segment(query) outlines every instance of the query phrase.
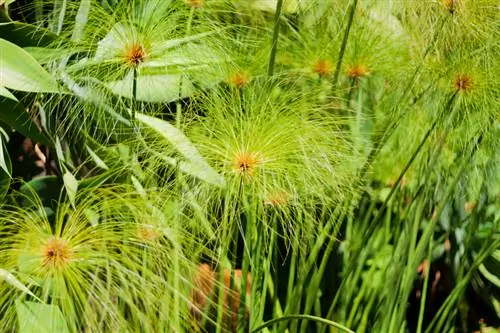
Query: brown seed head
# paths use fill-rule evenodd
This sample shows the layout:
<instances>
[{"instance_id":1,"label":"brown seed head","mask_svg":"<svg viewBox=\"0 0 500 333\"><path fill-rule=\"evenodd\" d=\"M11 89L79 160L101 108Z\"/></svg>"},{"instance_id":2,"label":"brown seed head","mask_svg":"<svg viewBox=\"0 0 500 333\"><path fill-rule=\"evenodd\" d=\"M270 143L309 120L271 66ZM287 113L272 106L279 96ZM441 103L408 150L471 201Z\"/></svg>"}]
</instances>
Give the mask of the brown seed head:
<instances>
[{"instance_id":1,"label":"brown seed head","mask_svg":"<svg viewBox=\"0 0 500 333\"><path fill-rule=\"evenodd\" d=\"M125 62L131 67L137 67L140 63L144 61L147 56L144 46L136 42L129 45L125 50L124 54Z\"/></svg>"},{"instance_id":2,"label":"brown seed head","mask_svg":"<svg viewBox=\"0 0 500 333\"><path fill-rule=\"evenodd\" d=\"M42 265L49 268L54 269L62 268L66 265L73 259L74 255L73 250L70 246L67 241L59 237L53 236L44 243L42 247Z\"/></svg>"},{"instance_id":3,"label":"brown seed head","mask_svg":"<svg viewBox=\"0 0 500 333\"><path fill-rule=\"evenodd\" d=\"M186 3L190 6L194 8L199 8L203 7L204 3L204 0L185 0Z\"/></svg>"},{"instance_id":4,"label":"brown seed head","mask_svg":"<svg viewBox=\"0 0 500 333\"><path fill-rule=\"evenodd\" d=\"M287 192L283 190L276 190L278 191L273 191L268 194L265 201L265 204L275 207L282 207L284 206L290 201L291 195Z\"/></svg>"},{"instance_id":5,"label":"brown seed head","mask_svg":"<svg viewBox=\"0 0 500 333\"><path fill-rule=\"evenodd\" d=\"M245 72L238 72L230 77L228 81L229 81L230 84L238 88L241 88L249 82L249 75Z\"/></svg>"},{"instance_id":6,"label":"brown seed head","mask_svg":"<svg viewBox=\"0 0 500 333\"><path fill-rule=\"evenodd\" d=\"M442 5L452 14L454 13L458 0L441 0Z\"/></svg>"},{"instance_id":7,"label":"brown seed head","mask_svg":"<svg viewBox=\"0 0 500 333\"><path fill-rule=\"evenodd\" d=\"M160 233L158 229L154 226L150 224L142 224L138 226L137 231L137 237L143 241L153 241L160 237Z\"/></svg>"},{"instance_id":8,"label":"brown seed head","mask_svg":"<svg viewBox=\"0 0 500 333\"><path fill-rule=\"evenodd\" d=\"M477 203L473 201L469 201L464 204L464 210L466 213L470 213L476 208L477 204Z\"/></svg>"},{"instance_id":9,"label":"brown seed head","mask_svg":"<svg viewBox=\"0 0 500 333\"><path fill-rule=\"evenodd\" d=\"M354 64L356 65L349 66L347 69L346 73L348 77L355 79L360 79L360 78L369 74L369 68L366 66L362 64Z\"/></svg>"},{"instance_id":10,"label":"brown seed head","mask_svg":"<svg viewBox=\"0 0 500 333\"><path fill-rule=\"evenodd\" d=\"M320 59L314 63L312 68L313 72L318 74L321 77L330 76L333 72L333 66L328 60Z\"/></svg>"},{"instance_id":11,"label":"brown seed head","mask_svg":"<svg viewBox=\"0 0 500 333\"><path fill-rule=\"evenodd\" d=\"M462 92L468 92L472 88L473 82L470 76L469 76L465 74L460 74L455 77L454 82L454 87L457 91Z\"/></svg>"}]
</instances>

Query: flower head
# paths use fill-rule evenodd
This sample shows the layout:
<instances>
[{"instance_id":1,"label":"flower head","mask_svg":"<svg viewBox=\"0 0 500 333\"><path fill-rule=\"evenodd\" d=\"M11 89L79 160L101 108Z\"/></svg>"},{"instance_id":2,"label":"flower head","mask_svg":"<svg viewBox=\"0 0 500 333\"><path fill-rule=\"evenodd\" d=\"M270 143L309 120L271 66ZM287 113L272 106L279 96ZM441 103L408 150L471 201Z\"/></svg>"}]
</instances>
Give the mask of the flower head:
<instances>
[{"instance_id":1,"label":"flower head","mask_svg":"<svg viewBox=\"0 0 500 333\"><path fill-rule=\"evenodd\" d=\"M72 248L66 240L56 236L50 236L43 245L41 251L42 251L41 255L42 265L50 269L64 269L67 264L74 258L74 253Z\"/></svg>"},{"instance_id":2,"label":"flower head","mask_svg":"<svg viewBox=\"0 0 500 333\"><path fill-rule=\"evenodd\" d=\"M462 93L466 93L470 91L473 86L473 82L471 77L469 75L465 74L458 74L454 79L454 87L458 92Z\"/></svg>"},{"instance_id":3,"label":"flower head","mask_svg":"<svg viewBox=\"0 0 500 333\"><path fill-rule=\"evenodd\" d=\"M327 60L323 59L319 59L313 64L312 68L313 72L318 74L321 77L330 76L333 72L333 66L331 62Z\"/></svg>"},{"instance_id":4,"label":"flower head","mask_svg":"<svg viewBox=\"0 0 500 333\"><path fill-rule=\"evenodd\" d=\"M238 72L234 74L229 77L228 82L232 85L238 88L241 88L247 84L249 84L248 83L250 79L249 74L243 71L242 72Z\"/></svg>"},{"instance_id":5,"label":"flower head","mask_svg":"<svg viewBox=\"0 0 500 333\"><path fill-rule=\"evenodd\" d=\"M251 176L254 172L259 163L258 158L256 153L244 151L239 151L235 153L234 162L234 171L242 175Z\"/></svg>"},{"instance_id":6,"label":"flower head","mask_svg":"<svg viewBox=\"0 0 500 333\"><path fill-rule=\"evenodd\" d=\"M141 43L135 42L127 46L124 51L124 59L125 61L130 67L135 68L147 58L147 54L145 48Z\"/></svg>"},{"instance_id":7,"label":"flower head","mask_svg":"<svg viewBox=\"0 0 500 333\"><path fill-rule=\"evenodd\" d=\"M358 63L347 67L346 73L348 77L359 80L361 78L369 74L370 72L369 68L363 64L359 63Z\"/></svg>"}]
</instances>

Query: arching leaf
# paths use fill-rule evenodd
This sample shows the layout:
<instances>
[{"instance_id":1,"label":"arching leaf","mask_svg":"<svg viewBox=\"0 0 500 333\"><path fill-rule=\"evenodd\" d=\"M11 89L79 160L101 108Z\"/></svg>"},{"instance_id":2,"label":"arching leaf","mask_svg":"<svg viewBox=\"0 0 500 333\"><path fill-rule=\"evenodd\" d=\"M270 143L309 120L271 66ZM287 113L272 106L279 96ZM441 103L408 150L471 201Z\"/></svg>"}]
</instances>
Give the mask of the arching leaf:
<instances>
[{"instance_id":1,"label":"arching leaf","mask_svg":"<svg viewBox=\"0 0 500 333\"><path fill-rule=\"evenodd\" d=\"M0 81L2 86L15 90L31 92L59 92L58 85L55 79L41 67L31 55L18 46L4 39L0 39Z\"/></svg>"}]
</instances>

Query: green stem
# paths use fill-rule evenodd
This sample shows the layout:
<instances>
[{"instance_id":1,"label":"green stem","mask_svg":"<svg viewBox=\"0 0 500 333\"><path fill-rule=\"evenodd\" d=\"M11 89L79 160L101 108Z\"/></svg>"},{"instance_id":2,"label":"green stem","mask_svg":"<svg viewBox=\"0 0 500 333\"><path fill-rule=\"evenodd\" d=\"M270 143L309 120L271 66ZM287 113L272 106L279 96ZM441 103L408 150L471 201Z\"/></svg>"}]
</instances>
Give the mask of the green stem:
<instances>
[{"instance_id":1,"label":"green stem","mask_svg":"<svg viewBox=\"0 0 500 333\"><path fill-rule=\"evenodd\" d=\"M384 130L380 132L383 134L376 137L374 146L371 150L369 155L361 170L361 174L365 174L376 155L389 139L395 131L401 119L403 119L407 112L408 107L406 110L403 110L397 120L391 124L387 124ZM415 70L408 83L403 90L403 93L395 104L397 108L404 104L405 100L409 95L414 84L420 72L421 66L418 66ZM423 61L427 57L431 50L434 44L438 38L447 19L443 19L439 28L433 36L432 40L427 47L423 54L422 59ZM417 100L421 97L417 96Z\"/></svg>"},{"instance_id":2,"label":"green stem","mask_svg":"<svg viewBox=\"0 0 500 333\"><path fill-rule=\"evenodd\" d=\"M273 76L274 74L274 69L277 50L279 34L279 21L280 19L283 0L278 0L276 6L275 18L274 23L274 27L272 43L271 51L268 68L268 76Z\"/></svg>"},{"instance_id":3,"label":"green stem","mask_svg":"<svg viewBox=\"0 0 500 333\"><path fill-rule=\"evenodd\" d=\"M132 122L136 121L135 120L135 103L137 99L137 67L134 67L133 69L133 73L132 92L132 103L131 112Z\"/></svg>"},{"instance_id":4,"label":"green stem","mask_svg":"<svg viewBox=\"0 0 500 333\"><path fill-rule=\"evenodd\" d=\"M340 324L320 317L309 315L302 315L296 314L298 315L291 315L285 316L278 318L273 319L266 322L260 326L250 331L250 333L256 333L264 329L273 325L278 322L284 321L297 320L309 320L322 323L349 333L355 333L355 332L344 326Z\"/></svg>"},{"instance_id":5,"label":"green stem","mask_svg":"<svg viewBox=\"0 0 500 333\"><path fill-rule=\"evenodd\" d=\"M374 227L382 216L382 213L385 209L389 201L393 195L396 191L401 181L413 163L416 158L420 153L425 144L439 122L439 120L442 118L438 115L426 133L425 133L418 146L413 153L401 172L398 177L387 197L384 201L381 207L372 224ZM445 107L445 112L451 108L455 99L458 94L454 93L449 100Z\"/></svg>"},{"instance_id":6,"label":"green stem","mask_svg":"<svg viewBox=\"0 0 500 333\"><path fill-rule=\"evenodd\" d=\"M190 10L189 16L188 18L186 31L186 35L189 35L191 31L192 22L193 20L195 8L193 6Z\"/></svg>"},{"instance_id":7,"label":"green stem","mask_svg":"<svg viewBox=\"0 0 500 333\"><path fill-rule=\"evenodd\" d=\"M355 11L357 6L358 0L353 0L352 5L351 3L350 9L349 16L345 32L343 38L337 62L336 67L333 78L333 87L335 87L337 83L340 73L342 63L350 32L354 18Z\"/></svg>"},{"instance_id":8,"label":"green stem","mask_svg":"<svg viewBox=\"0 0 500 333\"><path fill-rule=\"evenodd\" d=\"M419 313L417 328L417 329L416 333L421 333L422 331L423 322L425 310L425 305L427 293L427 289L429 280L430 273L430 269L432 257L432 248L433 246L432 237L429 243L429 247L427 259L428 266L426 272L423 286L422 290L420 306Z\"/></svg>"}]
</instances>

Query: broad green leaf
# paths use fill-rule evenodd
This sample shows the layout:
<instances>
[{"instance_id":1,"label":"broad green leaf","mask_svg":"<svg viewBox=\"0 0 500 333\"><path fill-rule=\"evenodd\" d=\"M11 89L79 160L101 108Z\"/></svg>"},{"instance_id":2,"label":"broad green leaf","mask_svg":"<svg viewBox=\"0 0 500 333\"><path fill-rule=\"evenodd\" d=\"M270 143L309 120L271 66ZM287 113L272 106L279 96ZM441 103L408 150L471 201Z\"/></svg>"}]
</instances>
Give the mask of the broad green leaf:
<instances>
[{"instance_id":1,"label":"broad green leaf","mask_svg":"<svg viewBox=\"0 0 500 333\"><path fill-rule=\"evenodd\" d=\"M59 92L58 85L55 79L38 64L35 59L24 50L18 46L4 39L0 39L0 81L3 86L15 90L31 92Z\"/></svg>"},{"instance_id":2,"label":"broad green leaf","mask_svg":"<svg viewBox=\"0 0 500 333\"><path fill-rule=\"evenodd\" d=\"M1 86L0 87L0 96L3 96L11 99L17 102L18 102L18 100L10 91L5 88Z\"/></svg>"},{"instance_id":3,"label":"broad green leaf","mask_svg":"<svg viewBox=\"0 0 500 333\"><path fill-rule=\"evenodd\" d=\"M152 47L156 54L160 54L164 52L169 51L174 48L176 48L182 45L196 41L198 41L208 36L212 35L216 33L216 31L207 32L194 35L188 36L181 38L167 40L163 42L153 44Z\"/></svg>"},{"instance_id":4,"label":"broad green leaf","mask_svg":"<svg viewBox=\"0 0 500 333\"><path fill-rule=\"evenodd\" d=\"M149 116L144 114L138 113L136 116L137 120L146 125L168 141L174 148L188 160L189 164L183 164L184 171L188 170L190 174L196 175L199 179L205 179L210 178L212 183L220 185L224 185L224 181L221 175L211 168L188 138L178 129L166 121L158 118Z\"/></svg>"},{"instance_id":5,"label":"broad green leaf","mask_svg":"<svg viewBox=\"0 0 500 333\"><path fill-rule=\"evenodd\" d=\"M60 163L63 162L65 162L65 157L63 151L62 145L58 136L56 136L55 145L56 155Z\"/></svg>"},{"instance_id":6,"label":"broad green leaf","mask_svg":"<svg viewBox=\"0 0 500 333\"><path fill-rule=\"evenodd\" d=\"M77 49L60 49L62 48L57 49L44 47L26 47L22 48L31 55L38 63L42 64L46 64L55 60L59 60L59 59L67 57L77 52Z\"/></svg>"},{"instance_id":7,"label":"broad green leaf","mask_svg":"<svg viewBox=\"0 0 500 333\"><path fill-rule=\"evenodd\" d=\"M11 127L15 130L30 138L36 142L48 146L52 146L51 142L38 128L26 111L23 105L5 97L0 97L0 120Z\"/></svg>"},{"instance_id":8,"label":"broad green leaf","mask_svg":"<svg viewBox=\"0 0 500 333\"><path fill-rule=\"evenodd\" d=\"M171 102L191 95L194 91L194 87L187 79L183 79L182 74L175 74L171 75L138 75L137 79L136 94L136 99L140 101L151 102ZM106 86L114 93L120 96L132 99L133 75L132 70L123 80L107 83Z\"/></svg>"},{"instance_id":9,"label":"broad green leaf","mask_svg":"<svg viewBox=\"0 0 500 333\"><path fill-rule=\"evenodd\" d=\"M224 178L213 169L209 167L204 163L191 162L187 161L179 161L169 156L166 156L152 151L153 154L167 163L173 167L177 167L183 172L199 179L215 185L222 186L224 185Z\"/></svg>"},{"instance_id":10,"label":"broad green leaf","mask_svg":"<svg viewBox=\"0 0 500 333\"><path fill-rule=\"evenodd\" d=\"M134 40L137 35L137 30L131 25L129 25L122 23L115 24L104 38L98 42L97 49L93 59L98 61L122 58L123 51L127 45L129 40Z\"/></svg>"},{"instance_id":11,"label":"broad green leaf","mask_svg":"<svg viewBox=\"0 0 500 333\"><path fill-rule=\"evenodd\" d=\"M0 0L0 6L3 5L7 5L7 6L15 2L17 0Z\"/></svg>"},{"instance_id":12,"label":"broad green leaf","mask_svg":"<svg viewBox=\"0 0 500 333\"><path fill-rule=\"evenodd\" d=\"M40 299L30 291L28 287L27 287L22 283L10 272L4 269L0 268L0 279L14 287L29 295L38 300Z\"/></svg>"},{"instance_id":13,"label":"broad green leaf","mask_svg":"<svg viewBox=\"0 0 500 333\"><path fill-rule=\"evenodd\" d=\"M11 21L2 16L0 10L0 23L0 33L0 38L7 40L21 47L36 46L48 46L55 38L55 36L47 30L33 25Z\"/></svg>"},{"instance_id":14,"label":"broad green leaf","mask_svg":"<svg viewBox=\"0 0 500 333\"><path fill-rule=\"evenodd\" d=\"M50 205L59 200L61 190L63 186L63 182L61 181L60 177L54 176L44 176L42 177L36 178L24 184L20 187L19 191L22 196L19 198L21 202L20 203L23 207L27 207L32 205L34 200L42 200L42 204L45 206L50 207Z\"/></svg>"},{"instance_id":15,"label":"broad green leaf","mask_svg":"<svg viewBox=\"0 0 500 333\"><path fill-rule=\"evenodd\" d=\"M146 115L141 113L137 113L136 116L137 120L146 125L151 129L155 131L159 134L174 146L177 150L180 153L187 159L191 161L197 161L201 163L205 163L203 158L196 148L186 136L177 128L168 122L159 118Z\"/></svg>"},{"instance_id":16,"label":"broad green leaf","mask_svg":"<svg viewBox=\"0 0 500 333\"><path fill-rule=\"evenodd\" d=\"M18 301L16 304L19 326L18 333L70 333L66 322L59 308L55 305L32 302L22 302Z\"/></svg>"}]
</instances>

